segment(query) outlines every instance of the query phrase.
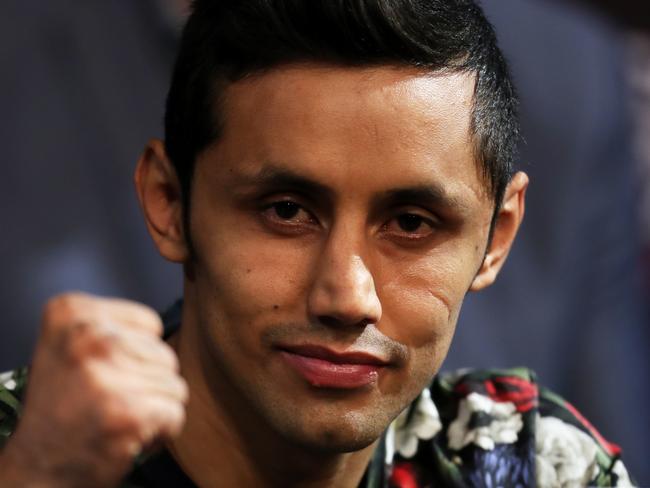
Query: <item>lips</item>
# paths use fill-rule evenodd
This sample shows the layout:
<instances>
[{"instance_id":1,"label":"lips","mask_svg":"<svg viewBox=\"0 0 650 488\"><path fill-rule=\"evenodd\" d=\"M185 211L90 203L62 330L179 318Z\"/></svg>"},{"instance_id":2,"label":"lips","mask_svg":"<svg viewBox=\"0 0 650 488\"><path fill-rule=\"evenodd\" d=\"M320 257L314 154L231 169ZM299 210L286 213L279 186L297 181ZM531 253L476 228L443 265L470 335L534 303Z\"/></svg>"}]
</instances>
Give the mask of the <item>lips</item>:
<instances>
[{"instance_id":1,"label":"lips","mask_svg":"<svg viewBox=\"0 0 650 488\"><path fill-rule=\"evenodd\" d=\"M312 386L320 388L345 389L355 389L370 385L377 381L380 370L389 363L372 354L360 351L339 353L320 346L306 345L308 346L285 347L281 348L281 354L283 358L290 367Z\"/></svg>"}]
</instances>

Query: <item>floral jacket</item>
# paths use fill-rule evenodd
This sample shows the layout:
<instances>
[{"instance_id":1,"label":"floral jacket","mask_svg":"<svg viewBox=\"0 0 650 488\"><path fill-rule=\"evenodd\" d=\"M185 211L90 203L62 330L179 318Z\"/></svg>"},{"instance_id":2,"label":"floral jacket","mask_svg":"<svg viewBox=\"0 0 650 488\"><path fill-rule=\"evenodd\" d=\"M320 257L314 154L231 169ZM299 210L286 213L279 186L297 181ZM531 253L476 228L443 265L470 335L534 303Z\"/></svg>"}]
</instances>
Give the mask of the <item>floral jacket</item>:
<instances>
[{"instance_id":1,"label":"floral jacket","mask_svg":"<svg viewBox=\"0 0 650 488\"><path fill-rule=\"evenodd\" d=\"M620 457L620 448L606 441L572 405L553 393L538 386L533 373L523 367L505 370L467 371L441 375L388 427L361 484L366 488L472 487L531 487L633 486ZM20 415L21 403L27 382L27 369L21 369L0 375L0 448L11 435ZM137 473L142 466L136 466L133 473L124 483L124 488L159 487L158 483L145 483ZM177 487L194 485L181 473L187 482L166 485ZM142 459L137 464L146 466L148 459ZM170 455L167 463L175 463Z\"/></svg>"},{"instance_id":2,"label":"floral jacket","mask_svg":"<svg viewBox=\"0 0 650 488\"><path fill-rule=\"evenodd\" d=\"M365 473L360 488L423 488L427 487L476 488L524 488L529 487L558 488L634 486L620 458L621 449L605 440L587 420L567 401L537 384L535 374L524 367L502 370L467 370L439 375L392 423L384 434ZM134 469L124 481L121 488L197 488L166 450L135 461ZM28 378L28 369L24 368L0 375L0 450L14 431L19 418ZM162 315L167 338L180 328L182 302L180 300Z\"/></svg>"}]
</instances>

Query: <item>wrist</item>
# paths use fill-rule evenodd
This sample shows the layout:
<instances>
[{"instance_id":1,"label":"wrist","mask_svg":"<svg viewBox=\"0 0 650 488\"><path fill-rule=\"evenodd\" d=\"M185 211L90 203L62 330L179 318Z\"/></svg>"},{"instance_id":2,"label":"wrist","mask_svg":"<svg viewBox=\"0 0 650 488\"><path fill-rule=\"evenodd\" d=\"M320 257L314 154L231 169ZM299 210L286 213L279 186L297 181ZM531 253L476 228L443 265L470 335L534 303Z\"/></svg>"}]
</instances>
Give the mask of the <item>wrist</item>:
<instances>
[{"instance_id":1,"label":"wrist","mask_svg":"<svg viewBox=\"0 0 650 488\"><path fill-rule=\"evenodd\" d=\"M30 487L36 488L36 486L27 479L27 472L23 469L16 462L12 452L11 448L8 444L0 453L0 486L8 488Z\"/></svg>"},{"instance_id":2,"label":"wrist","mask_svg":"<svg viewBox=\"0 0 650 488\"><path fill-rule=\"evenodd\" d=\"M16 439L11 439L0 453L0 487L5 488L64 488L66 484L61 484L58 480L48 476L41 467L30 461L29 453L22 451Z\"/></svg>"}]
</instances>

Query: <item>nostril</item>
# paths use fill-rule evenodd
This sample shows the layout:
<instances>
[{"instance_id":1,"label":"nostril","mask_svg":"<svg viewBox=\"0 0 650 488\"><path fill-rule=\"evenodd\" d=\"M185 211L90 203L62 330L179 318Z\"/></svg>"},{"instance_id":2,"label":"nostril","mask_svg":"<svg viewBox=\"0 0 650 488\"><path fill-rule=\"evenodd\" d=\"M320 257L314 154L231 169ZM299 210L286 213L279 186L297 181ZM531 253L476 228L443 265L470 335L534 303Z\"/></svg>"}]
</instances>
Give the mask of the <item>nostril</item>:
<instances>
[{"instance_id":1,"label":"nostril","mask_svg":"<svg viewBox=\"0 0 650 488\"><path fill-rule=\"evenodd\" d=\"M318 321L324 325L331 327L337 327L342 325L341 321L338 319L334 317L330 316L318 316Z\"/></svg>"},{"instance_id":2,"label":"nostril","mask_svg":"<svg viewBox=\"0 0 650 488\"><path fill-rule=\"evenodd\" d=\"M335 328L336 327L360 326L363 327L371 323L372 322L368 318L358 319L346 319L330 315L321 315L317 317L319 322L324 325Z\"/></svg>"}]
</instances>

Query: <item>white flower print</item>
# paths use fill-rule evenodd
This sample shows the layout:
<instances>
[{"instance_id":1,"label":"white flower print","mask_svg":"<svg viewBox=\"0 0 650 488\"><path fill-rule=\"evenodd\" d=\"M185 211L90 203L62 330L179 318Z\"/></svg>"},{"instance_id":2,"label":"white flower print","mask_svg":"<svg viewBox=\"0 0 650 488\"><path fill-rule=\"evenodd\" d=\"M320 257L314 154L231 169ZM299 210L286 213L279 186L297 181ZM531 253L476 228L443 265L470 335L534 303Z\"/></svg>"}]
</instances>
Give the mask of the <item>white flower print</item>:
<instances>
[{"instance_id":1,"label":"white flower print","mask_svg":"<svg viewBox=\"0 0 650 488\"><path fill-rule=\"evenodd\" d=\"M634 487L628 473L624 465L621 460L617 460L614 465L611 472L615 473L618 477L617 487Z\"/></svg>"},{"instance_id":2,"label":"white flower print","mask_svg":"<svg viewBox=\"0 0 650 488\"><path fill-rule=\"evenodd\" d=\"M536 417L536 458L537 486L545 488L577 488L585 486L598 475L599 470L596 457L598 448L594 439L579 429L555 417Z\"/></svg>"},{"instance_id":3,"label":"white flower print","mask_svg":"<svg viewBox=\"0 0 650 488\"><path fill-rule=\"evenodd\" d=\"M469 444L473 443L485 450L493 450L497 443L515 443L523 426L521 414L516 411L515 405L511 402L496 402L485 396L478 393L472 393L460 401L458 417L451 423L447 433L450 449L459 450ZM473 414L481 412L487 414L491 419L489 424L470 429L469 425Z\"/></svg>"},{"instance_id":4,"label":"white flower print","mask_svg":"<svg viewBox=\"0 0 650 488\"><path fill-rule=\"evenodd\" d=\"M396 451L405 458L409 458L416 454L419 440L427 440L432 438L441 430L442 426L437 408L433 402L430 391L425 388L420 395L409 418L409 409L404 410L392 423L387 433L386 444L387 448L386 457L386 461L391 463L394 452Z\"/></svg>"},{"instance_id":5,"label":"white flower print","mask_svg":"<svg viewBox=\"0 0 650 488\"><path fill-rule=\"evenodd\" d=\"M9 371L11 372L1 373L0 374L0 386L1 386L9 390L11 390L15 389L17 385L16 384L15 380L13 378L13 372Z\"/></svg>"}]
</instances>

